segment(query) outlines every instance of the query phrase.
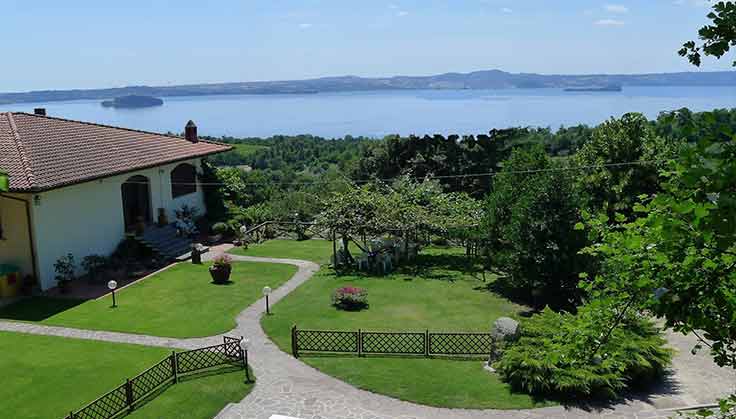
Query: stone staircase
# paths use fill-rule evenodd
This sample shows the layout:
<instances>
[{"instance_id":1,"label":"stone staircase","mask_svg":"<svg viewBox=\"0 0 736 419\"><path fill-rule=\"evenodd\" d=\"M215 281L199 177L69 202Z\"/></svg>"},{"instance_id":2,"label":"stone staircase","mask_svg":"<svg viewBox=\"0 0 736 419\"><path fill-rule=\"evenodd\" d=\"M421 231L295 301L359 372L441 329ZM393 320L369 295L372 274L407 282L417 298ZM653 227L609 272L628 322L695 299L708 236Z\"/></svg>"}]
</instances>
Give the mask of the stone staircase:
<instances>
[{"instance_id":1,"label":"stone staircase","mask_svg":"<svg viewBox=\"0 0 736 419\"><path fill-rule=\"evenodd\" d=\"M133 238L165 258L172 260L185 260L191 258L191 246L193 242L190 238L177 235L177 230L172 223L162 227L154 225L146 227L143 234L134 236Z\"/></svg>"}]
</instances>

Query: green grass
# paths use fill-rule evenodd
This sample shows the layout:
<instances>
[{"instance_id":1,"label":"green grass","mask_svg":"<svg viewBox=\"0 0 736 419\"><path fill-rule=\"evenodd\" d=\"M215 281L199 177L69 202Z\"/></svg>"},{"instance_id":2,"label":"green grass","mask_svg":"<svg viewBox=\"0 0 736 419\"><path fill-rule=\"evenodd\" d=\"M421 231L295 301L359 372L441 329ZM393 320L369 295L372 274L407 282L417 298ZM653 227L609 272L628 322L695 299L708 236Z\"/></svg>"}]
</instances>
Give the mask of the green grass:
<instances>
[{"instance_id":1,"label":"green grass","mask_svg":"<svg viewBox=\"0 0 736 419\"><path fill-rule=\"evenodd\" d=\"M229 331L237 325L235 319L238 313L262 297L262 288L267 285L275 289L292 277L297 268L289 265L261 263L234 263L230 285L212 285L207 265L194 265L190 263L181 263L152 277L117 292L118 308L112 308L110 295L102 299L83 302L40 297L23 300L0 310L0 318L39 322L43 324L78 328L132 333L181 338L209 336Z\"/></svg>"},{"instance_id":2,"label":"green grass","mask_svg":"<svg viewBox=\"0 0 736 419\"><path fill-rule=\"evenodd\" d=\"M268 146L253 144L234 143L232 144L228 144L234 147L233 151L244 156L248 156L260 150L267 149Z\"/></svg>"},{"instance_id":3,"label":"green grass","mask_svg":"<svg viewBox=\"0 0 736 419\"><path fill-rule=\"evenodd\" d=\"M263 328L282 350L290 353L290 327L295 324L304 329L403 331L488 331L493 321L500 316L515 316L524 309L490 292L481 275L468 270L467 260L458 249L432 249L421 256L417 266L384 278L371 278L356 275L338 277L326 268L273 307L274 315L262 319ZM338 356L332 357L305 355L302 360L328 374L339 378L360 388L427 405L457 408L485 408L508 409L528 408L549 405L544 401L536 401L527 395L512 393L511 389L496 376L485 371L481 361L433 359ZM330 305L330 297L333 290L343 286L358 286L368 290L369 309L358 312L339 311ZM490 274L486 277L490 281L495 278Z\"/></svg>"},{"instance_id":4,"label":"green grass","mask_svg":"<svg viewBox=\"0 0 736 419\"><path fill-rule=\"evenodd\" d=\"M210 419L217 415L227 404L240 402L253 389L253 384L244 384L245 373L241 370L203 377L194 377L182 381L168 388L151 401L141 407L126 418L139 419L159 419L163 418L170 419Z\"/></svg>"},{"instance_id":5,"label":"green grass","mask_svg":"<svg viewBox=\"0 0 736 419\"><path fill-rule=\"evenodd\" d=\"M2 407L2 417L32 419L62 418L72 410L76 410L119 385L127 378L134 376L172 353L168 349L150 347L4 332L0 332L0 370L3 374L0 396ZM180 418L207 419L212 417L230 402L240 400L251 390L252 386L243 384L243 371L191 380L170 387L132 416L136 418Z\"/></svg>"},{"instance_id":6,"label":"green grass","mask_svg":"<svg viewBox=\"0 0 736 419\"><path fill-rule=\"evenodd\" d=\"M249 256L267 257L293 259L306 260L322 264L329 263L333 250L331 241L314 239L302 241L290 240L270 240L260 244L250 244L247 250L242 248L235 248L230 251L231 254Z\"/></svg>"}]
</instances>

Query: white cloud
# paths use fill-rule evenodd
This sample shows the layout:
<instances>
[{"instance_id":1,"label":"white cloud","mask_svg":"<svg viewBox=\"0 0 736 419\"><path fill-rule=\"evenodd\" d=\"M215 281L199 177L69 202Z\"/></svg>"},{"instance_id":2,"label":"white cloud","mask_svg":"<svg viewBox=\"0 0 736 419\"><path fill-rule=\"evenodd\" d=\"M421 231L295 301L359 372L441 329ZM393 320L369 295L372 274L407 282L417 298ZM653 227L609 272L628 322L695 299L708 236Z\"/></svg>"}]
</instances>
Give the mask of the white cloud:
<instances>
[{"instance_id":1,"label":"white cloud","mask_svg":"<svg viewBox=\"0 0 736 419\"><path fill-rule=\"evenodd\" d=\"M314 26L313 25L312 23L301 23L298 25L300 29L308 29Z\"/></svg>"},{"instance_id":2,"label":"white cloud","mask_svg":"<svg viewBox=\"0 0 736 419\"><path fill-rule=\"evenodd\" d=\"M604 26L621 26L625 25L625 22L620 20L612 19L601 19L594 22L595 25Z\"/></svg>"},{"instance_id":3,"label":"white cloud","mask_svg":"<svg viewBox=\"0 0 736 419\"><path fill-rule=\"evenodd\" d=\"M396 16L400 17L404 17L410 14L408 13L410 12L404 11L403 10L396 13Z\"/></svg>"},{"instance_id":4,"label":"white cloud","mask_svg":"<svg viewBox=\"0 0 736 419\"><path fill-rule=\"evenodd\" d=\"M627 13L629 12L629 8L624 5L618 4L608 4L604 6L604 7L607 12L614 13Z\"/></svg>"},{"instance_id":5,"label":"white cloud","mask_svg":"<svg viewBox=\"0 0 736 419\"><path fill-rule=\"evenodd\" d=\"M501 12L508 14L513 13L513 11L512 9L507 7L503 7L502 9L501 7Z\"/></svg>"},{"instance_id":6,"label":"white cloud","mask_svg":"<svg viewBox=\"0 0 736 419\"><path fill-rule=\"evenodd\" d=\"M399 9L399 6L395 4L389 4L388 7L390 9Z\"/></svg>"}]
</instances>

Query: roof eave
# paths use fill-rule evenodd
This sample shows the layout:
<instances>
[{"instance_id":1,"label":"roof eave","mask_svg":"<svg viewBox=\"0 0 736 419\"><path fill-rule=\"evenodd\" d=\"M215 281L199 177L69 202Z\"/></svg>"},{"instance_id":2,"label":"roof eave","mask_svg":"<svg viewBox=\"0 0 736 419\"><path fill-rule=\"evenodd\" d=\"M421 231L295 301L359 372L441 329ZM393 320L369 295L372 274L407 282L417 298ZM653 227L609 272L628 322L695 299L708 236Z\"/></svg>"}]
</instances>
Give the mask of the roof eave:
<instances>
[{"instance_id":1,"label":"roof eave","mask_svg":"<svg viewBox=\"0 0 736 419\"><path fill-rule=\"evenodd\" d=\"M211 141L207 143L221 145L226 148L221 150L202 153L156 163L128 169L107 173L106 174L72 181L44 187L37 187L33 186L25 189L10 188L8 193L27 193L31 194L45 192L94 181L108 178L160 166L168 164L176 163L188 160L202 158L231 151L235 148L234 147Z\"/></svg>"}]
</instances>

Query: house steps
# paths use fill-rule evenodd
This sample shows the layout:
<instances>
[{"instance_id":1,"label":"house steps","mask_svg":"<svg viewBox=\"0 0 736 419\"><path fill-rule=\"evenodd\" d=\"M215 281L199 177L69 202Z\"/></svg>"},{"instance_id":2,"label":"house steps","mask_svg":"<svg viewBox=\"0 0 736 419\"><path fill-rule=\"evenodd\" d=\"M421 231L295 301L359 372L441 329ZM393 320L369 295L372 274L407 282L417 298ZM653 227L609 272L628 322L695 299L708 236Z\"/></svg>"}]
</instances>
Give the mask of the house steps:
<instances>
[{"instance_id":1,"label":"house steps","mask_svg":"<svg viewBox=\"0 0 736 419\"><path fill-rule=\"evenodd\" d=\"M188 237L177 235L177 228L172 224L161 227L155 225L146 227L142 235L128 235L132 238L156 252L161 256L171 260L177 260L181 261L191 258L191 248L193 241ZM200 248L207 252L208 248Z\"/></svg>"}]
</instances>

